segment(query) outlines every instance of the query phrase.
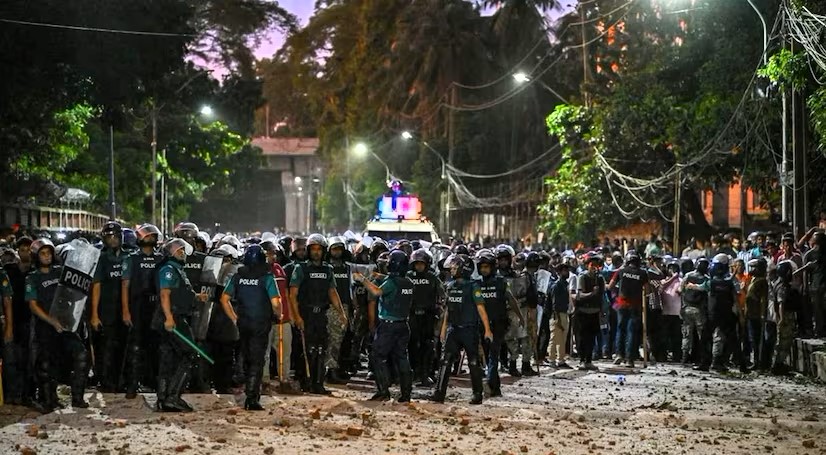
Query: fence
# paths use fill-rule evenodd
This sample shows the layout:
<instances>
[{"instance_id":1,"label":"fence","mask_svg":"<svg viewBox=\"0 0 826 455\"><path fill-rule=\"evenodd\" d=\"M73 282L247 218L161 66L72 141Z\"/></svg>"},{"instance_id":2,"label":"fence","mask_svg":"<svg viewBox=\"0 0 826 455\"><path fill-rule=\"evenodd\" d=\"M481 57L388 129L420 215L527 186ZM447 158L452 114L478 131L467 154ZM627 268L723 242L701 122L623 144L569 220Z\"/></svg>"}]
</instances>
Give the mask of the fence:
<instances>
[{"instance_id":1,"label":"fence","mask_svg":"<svg viewBox=\"0 0 826 455\"><path fill-rule=\"evenodd\" d=\"M98 231L110 218L105 215L74 209L34 206L12 205L0 205L0 227L10 226L16 224L29 228L49 230L77 230Z\"/></svg>"}]
</instances>

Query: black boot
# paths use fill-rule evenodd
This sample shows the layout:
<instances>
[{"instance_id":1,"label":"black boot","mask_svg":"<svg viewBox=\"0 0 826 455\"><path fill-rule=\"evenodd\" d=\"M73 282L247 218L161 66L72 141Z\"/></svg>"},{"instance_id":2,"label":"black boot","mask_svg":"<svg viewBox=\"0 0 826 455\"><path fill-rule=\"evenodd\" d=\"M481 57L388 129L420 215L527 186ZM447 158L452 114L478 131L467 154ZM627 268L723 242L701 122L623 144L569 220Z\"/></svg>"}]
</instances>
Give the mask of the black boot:
<instances>
[{"instance_id":1,"label":"black boot","mask_svg":"<svg viewBox=\"0 0 826 455\"><path fill-rule=\"evenodd\" d=\"M522 365L521 374L526 377L533 376L537 376L540 374L533 370L529 362L524 362L523 360Z\"/></svg>"},{"instance_id":2,"label":"black boot","mask_svg":"<svg viewBox=\"0 0 826 455\"><path fill-rule=\"evenodd\" d=\"M409 364L405 361L401 361L402 365L399 365L399 384L401 392L401 395L398 401L399 403L411 401L412 385L412 372L409 367Z\"/></svg>"},{"instance_id":3,"label":"black boot","mask_svg":"<svg viewBox=\"0 0 826 455\"><path fill-rule=\"evenodd\" d=\"M310 366L312 379L311 384L311 393L319 395L331 395L331 392L324 387L324 381L326 374L326 370L325 359L322 351L319 349L314 353L309 355L311 359Z\"/></svg>"},{"instance_id":4,"label":"black boot","mask_svg":"<svg viewBox=\"0 0 826 455\"><path fill-rule=\"evenodd\" d=\"M157 381L156 390L156 396L157 398L155 410L160 412L165 410L165 403L167 395L169 384L168 379L162 377L158 377Z\"/></svg>"},{"instance_id":5,"label":"black boot","mask_svg":"<svg viewBox=\"0 0 826 455\"><path fill-rule=\"evenodd\" d=\"M89 363L89 358L88 353L84 349L75 359L73 363L72 381L71 385L72 397L72 407L77 408L88 408L89 404L84 399L84 394L88 379Z\"/></svg>"},{"instance_id":6,"label":"black boot","mask_svg":"<svg viewBox=\"0 0 826 455\"><path fill-rule=\"evenodd\" d=\"M261 382L258 375L253 376L248 376L245 386L245 392L246 396L244 408L245 410L258 411L264 410L260 403L260 394Z\"/></svg>"},{"instance_id":7,"label":"black boot","mask_svg":"<svg viewBox=\"0 0 826 455\"><path fill-rule=\"evenodd\" d=\"M192 412L193 410L190 405L181 398L181 394L188 378L188 373L191 366L184 364L179 366L169 383L168 391L164 403L163 411L176 412Z\"/></svg>"},{"instance_id":8,"label":"black boot","mask_svg":"<svg viewBox=\"0 0 826 455\"><path fill-rule=\"evenodd\" d=\"M56 388L57 388L57 381L49 381L44 383L42 387L42 397L43 407L46 413L51 412L58 409L62 409L63 407L58 400Z\"/></svg>"},{"instance_id":9,"label":"black boot","mask_svg":"<svg viewBox=\"0 0 826 455\"><path fill-rule=\"evenodd\" d=\"M84 396L83 393L75 394L73 391L71 403L73 408L79 408L84 409L89 407L89 404L84 400Z\"/></svg>"},{"instance_id":10,"label":"black boot","mask_svg":"<svg viewBox=\"0 0 826 455\"><path fill-rule=\"evenodd\" d=\"M474 363L469 366L473 393L473 397L469 404L474 404L474 405L482 403L483 387L483 371L478 363Z\"/></svg>"},{"instance_id":11,"label":"black boot","mask_svg":"<svg viewBox=\"0 0 826 455\"><path fill-rule=\"evenodd\" d=\"M509 362L509 365L508 372L511 376L516 377L521 377L522 375L519 371L517 367L517 361L513 360Z\"/></svg>"},{"instance_id":12,"label":"black boot","mask_svg":"<svg viewBox=\"0 0 826 455\"><path fill-rule=\"evenodd\" d=\"M337 384L341 385L346 384L350 381L346 376L345 377L339 369L330 369L327 374L327 381L332 384Z\"/></svg>"},{"instance_id":13,"label":"black boot","mask_svg":"<svg viewBox=\"0 0 826 455\"><path fill-rule=\"evenodd\" d=\"M138 385L138 377L141 371L139 358L140 352L138 347L130 345L127 351L128 356L126 366L126 371L124 371L124 375L126 378L126 391L125 398L130 399L134 399L137 397Z\"/></svg>"},{"instance_id":14,"label":"black boot","mask_svg":"<svg viewBox=\"0 0 826 455\"><path fill-rule=\"evenodd\" d=\"M385 361L373 361L372 363L374 370L374 374L376 386L376 393L369 399L372 401L388 401L391 397L389 391L389 369Z\"/></svg>"},{"instance_id":15,"label":"black boot","mask_svg":"<svg viewBox=\"0 0 826 455\"><path fill-rule=\"evenodd\" d=\"M453 357L446 355L439 370L435 391L434 392L430 399L435 402L442 403L445 401L450 375L450 371L453 363Z\"/></svg>"}]
</instances>

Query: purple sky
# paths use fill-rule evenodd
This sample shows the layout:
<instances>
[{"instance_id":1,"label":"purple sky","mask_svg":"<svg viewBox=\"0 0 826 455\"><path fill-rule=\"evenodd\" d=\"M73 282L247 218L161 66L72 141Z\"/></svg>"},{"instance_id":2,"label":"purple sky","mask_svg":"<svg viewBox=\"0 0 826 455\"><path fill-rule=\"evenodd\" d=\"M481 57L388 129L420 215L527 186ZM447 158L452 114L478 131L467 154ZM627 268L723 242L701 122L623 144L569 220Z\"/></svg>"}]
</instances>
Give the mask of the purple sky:
<instances>
[{"instance_id":1,"label":"purple sky","mask_svg":"<svg viewBox=\"0 0 826 455\"><path fill-rule=\"evenodd\" d=\"M313 12L315 2L311 0L277 0L280 6L298 17L301 26L305 26ZM270 37L255 50L255 55L258 59L271 57L280 48L283 43L284 36L280 33L273 32Z\"/></svg>"},{"instance_id":2,"label":"purple sky","mask_svg":"<svg viewBox=\"0 0 826 455\"><path fill-rule=\"evenodd\" d=\"M306 25L314 10L314 1L310 0L278 0L279 5L298 17L301 26ZM258 59L271 57L283 45L284 35L280 33L273 32L268 39L259 46L255 51L255 55ZM552 11L547 15L554 20L571 10L576 2L572 0L569 2L565 2L563 11ZM492 14L496 8L492 8L488 11L486 11L482 14Z\"/></svg>"}]
</instances>

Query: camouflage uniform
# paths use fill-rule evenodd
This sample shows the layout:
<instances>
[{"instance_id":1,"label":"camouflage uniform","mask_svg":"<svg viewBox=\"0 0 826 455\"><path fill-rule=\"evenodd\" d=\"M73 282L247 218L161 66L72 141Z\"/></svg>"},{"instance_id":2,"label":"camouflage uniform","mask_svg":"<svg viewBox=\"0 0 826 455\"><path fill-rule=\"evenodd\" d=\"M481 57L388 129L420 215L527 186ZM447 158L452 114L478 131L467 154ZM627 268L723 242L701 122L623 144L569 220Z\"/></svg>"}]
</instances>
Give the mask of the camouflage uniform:
<instances>
[{"instance_id":1,"label":"camouflage uniform","mask_svg":"<svg viewBox=\"0 0 826 455\"><path fill-rule=\"evenodd\" d=\"M338 369L341 352L341 348L345 333L345 328L342 327L344 321L341 319L341 315L335 307L331 306L327 311L327 317L328 343L325 362L327 369ZM350 314L350 305L344 305L345 313Z\"/></svg>"}]
</instances>

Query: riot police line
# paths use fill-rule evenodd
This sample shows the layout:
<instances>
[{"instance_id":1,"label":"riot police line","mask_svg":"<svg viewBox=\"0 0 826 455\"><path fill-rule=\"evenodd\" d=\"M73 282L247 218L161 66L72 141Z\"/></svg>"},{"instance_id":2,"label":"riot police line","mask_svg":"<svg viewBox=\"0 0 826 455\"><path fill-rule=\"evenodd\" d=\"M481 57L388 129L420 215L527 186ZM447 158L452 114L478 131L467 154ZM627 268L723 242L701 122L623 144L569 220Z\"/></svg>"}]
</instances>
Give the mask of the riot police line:
<instances>
[{"instance_id":1,"label":"riot police line","mask_svg":"<svg viewBox=\"0 0 826 455\"><path fill-rule=\"evenodd\" d=\"M570 358L578 358L581 371L599 371L594 361L608 358L619 368L636 368L638 363L674 362L705 371L725 372L731 364L746 373L753 369L781 374L788 371L791 342L807 319L796 315L819 309L806 303L803 284L820 279L824 233L810 231L805 262L792 251L771 255L761 248L694 258L626 253L598 247L589 251L517 251L505 243L485 249L476 244L445 245L403 240L391 243L368 237L280 236L270 233L242 240L233 235L209 235L190 222L179 223L168 241L151 223L130 231L111 221L102 229L100 246L78 239L56 246L47 238L18 240L15 261L5 260L0 282L4 303L4 381L7 402L30 405L46 413L64 406L57 394L58 382L70 385L72 407L87 408L84 396L87 387L136 399L142 392L158 411L185 412L193 410L182 397L183 392L231 394L242 387L244 409L261 410L260 396L268 393L329 395L328 384L344 384L365 371L377 389L371 400L448 399L449 378L467 369L472 384L471 404L502 395L500 373L516 377L539 375L540 368L567 369ZM413 395L414 386L430 390L426 395Z\"/></svg>"}]
</instances>

